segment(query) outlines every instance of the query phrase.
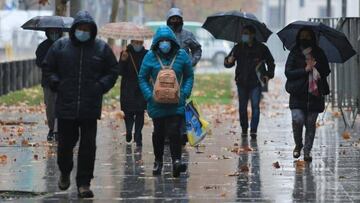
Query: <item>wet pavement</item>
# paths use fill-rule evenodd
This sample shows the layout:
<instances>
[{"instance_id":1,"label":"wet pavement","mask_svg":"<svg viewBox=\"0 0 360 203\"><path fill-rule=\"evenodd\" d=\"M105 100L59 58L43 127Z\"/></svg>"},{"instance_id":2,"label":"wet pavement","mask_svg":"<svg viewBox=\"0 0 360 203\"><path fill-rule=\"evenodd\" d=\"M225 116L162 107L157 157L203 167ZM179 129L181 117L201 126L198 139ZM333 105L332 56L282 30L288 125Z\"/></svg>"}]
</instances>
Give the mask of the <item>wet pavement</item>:
<instances>
[{"instance_id":1,"label":"wet pavement","mask_svg":"<svg viewBox=\"0 0 360 203\"><path fill-rule=\"evenodd\" d=\"M313 150L313 162L309 164L299 161L295 161L292 157L293 144L290 112L288 108L288 98L284 89L283 77L278 77L270 83L270 93L264 94L258 140L241 139L237 109L230 106L220 106L204 107L203 114L212 124L212 131L199 148L185 147L183 156L184 162L188 164L188 172L177 179L172 178L169 152L167 148L163 175L159 177L152 177L153 158L151 139L151 122L147 122L143 132L143 148L138 148L134 145L125 145L124 122L116 117L108 116L99 122L95 177L91 184L96 197L88 201L97 202L125 201L130 202L360 202L360 123L356 122L355 129L349 131L349 136L345 137L342 120L337 112L328 112L323 121L319 122ZM46 128L43 115L32 109L21 113L17 110L0 111L0 120L16 120L22 117L24 121L33 121L38 123L20 127L0 126L0 156L6 154L7 161L0 161L0 202L9 196L20 197L19 202L59 202L78 201L75 181L75 169L72 174L72 184L69 190L64 192L57 189L57 181L59 174L56 163L56 147L43 142L46 138ZM35 192L30 194L3 192L8 190ZM282 71L279 67L277 75L282 75Z\"/></svg>"}]
</instances>

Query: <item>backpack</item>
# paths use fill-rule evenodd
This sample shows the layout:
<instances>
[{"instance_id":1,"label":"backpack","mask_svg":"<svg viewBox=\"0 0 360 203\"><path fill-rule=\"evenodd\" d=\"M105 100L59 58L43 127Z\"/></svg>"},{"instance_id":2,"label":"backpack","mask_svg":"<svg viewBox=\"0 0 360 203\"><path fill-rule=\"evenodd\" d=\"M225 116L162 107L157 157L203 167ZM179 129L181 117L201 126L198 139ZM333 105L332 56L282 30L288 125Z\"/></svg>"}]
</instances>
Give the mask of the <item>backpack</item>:
<instances>
[{"instance_id":1,"label":"backpack","mask_svg":"<svg viewBox=\"0 0 360 203\"><path fill-rule=\"evenodd\" d=\"M156 56L161 66L161 69L158 74L156 78L155 85L154 83L153 96L154 100L158 103L169 104L177 104L179 103L180 95L180 86L177 79L176 74L172 67L174 62L176 58L176 54L169 66L164 66L161 60L157 54Z\"/></svg>"}]
</instances>

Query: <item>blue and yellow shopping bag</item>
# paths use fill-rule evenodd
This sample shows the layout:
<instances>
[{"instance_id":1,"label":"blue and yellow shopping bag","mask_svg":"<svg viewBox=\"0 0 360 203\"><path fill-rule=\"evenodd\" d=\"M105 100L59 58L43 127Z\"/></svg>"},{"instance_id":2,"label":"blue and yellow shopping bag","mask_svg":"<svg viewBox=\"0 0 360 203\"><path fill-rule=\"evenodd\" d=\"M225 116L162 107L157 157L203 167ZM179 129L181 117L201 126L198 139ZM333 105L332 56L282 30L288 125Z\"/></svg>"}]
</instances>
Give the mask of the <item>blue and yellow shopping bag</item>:
<instances>
[{"instance_id":1,"label":"blue and yellow shopping bag","mask_svg":"<svg viewBox=\"0 0 360 203\"><path fill-rule=\"evenodd\" d=\"M193 101L191 101L186 104L185 109L185 116L187 133L188 141L191 146L195 146L199 144L205 137L209 128L209 123L204 119L201 116L196 105L195 105Z\"/></svg>"}]
</instances>

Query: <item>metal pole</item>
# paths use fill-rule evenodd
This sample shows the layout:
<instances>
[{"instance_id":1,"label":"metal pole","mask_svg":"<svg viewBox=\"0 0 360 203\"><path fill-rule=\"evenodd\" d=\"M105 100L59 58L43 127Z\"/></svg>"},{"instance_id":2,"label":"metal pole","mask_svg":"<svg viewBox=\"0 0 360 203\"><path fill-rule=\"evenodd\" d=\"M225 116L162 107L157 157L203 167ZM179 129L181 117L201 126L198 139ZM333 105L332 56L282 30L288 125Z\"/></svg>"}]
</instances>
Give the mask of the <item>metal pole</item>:
<instances>
[{"instance_id":1,"label":"metal pole","mask_svg":"<svg viewBox=\"0 0 360 203\"><path fill-rule=\"evenodd\" d=\"M342 17L346 17L347 15L347 0L342 0Z\"/></svg>"},{"instance_id":2,"label":"metal pole","mask_svg":"<svg viewBox=\"0 0 360 203\"><path fill-rule=\"evenodd\" d=\"M331 17L331 0L327 0L327 4L326 7L327 5L326 9L328 9L326 11L327 17Z\"/></svg>"}]
</instances>

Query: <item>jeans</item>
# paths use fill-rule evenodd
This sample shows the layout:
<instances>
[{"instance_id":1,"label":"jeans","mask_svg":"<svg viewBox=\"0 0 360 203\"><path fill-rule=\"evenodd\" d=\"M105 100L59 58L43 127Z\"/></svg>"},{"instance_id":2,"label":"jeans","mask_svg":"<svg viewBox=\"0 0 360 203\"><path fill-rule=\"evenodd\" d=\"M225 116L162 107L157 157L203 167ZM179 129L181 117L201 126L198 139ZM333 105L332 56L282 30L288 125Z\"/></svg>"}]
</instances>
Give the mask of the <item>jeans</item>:
<instances>
[{"instance_id":1,"label":"jeans","mask_svg":"<svg viewBox=\"0 0 360 203\"><path fill-rule=\"evenodd\" d=\"M246 132L249 126L248 121L248 116L247 109L249 98L251 102L251 104L252 114L250 128L251 128L251 132L257 132L260 116L260 106L259 108L261 97L261 86L257 86L253 88L250 89L241 87L240 85L237 85L239 102L239 106L240 124L244 132L245 130Z\"/></svg>"},{"instance_id":2,"label":"jeans","mask_svg":"<svg viewBox=\"0 0 360 203\"><path fill-rule=\"evenodd\" d=\"M308 154L311 150L313 145L316 129L316 121L318 116L318 112L307 112L303 110L299 109L293 109L291 110L292 118L292 123L294 140L297 147L304 147L304 154ZM303 129L304 125L306 129L305 134L305 144L303 145L302 139L302 135Z\"/></svg>"},{"instance_id":3,"label":"jeans","mask_svg":"<svg viewBox=\"0 0 360 203\"><path fill-rule=\"evenodd\" d=\"M132 112L125 111L124 114L125 114L124 121L125 119L126 131L126 136L131 138L132 136L132 130L135 122L135 128L134 139L137 144L141 144L142 142L142 131L144 124L144 111L140 111Z\"/></svg>"},{"instance_id":4,"label":"jeans","mask_svg":"<svg viewBox=\"0 0 360 203\"><path fill-rule=\"evenodd\" d=\"M96 143L97 123L97 119L58 119L58 130L59 136L58 141L57 162L60 170L62 174L66 175L70 175L73 167L73 150L80 136L80 141L78 155L77 171L76 182L78 187L83 186L90 186L91 179L94 177L93 175L96 151Z\"/></svg>"},{"instance_id":5,"label":"jeans","mask_svg":"<svg viewBox=\"0 0 360 203\"><path fill-rule=\"evenodd\" d=\"M164 141L166 136L169 138L171 155L173 161L181 159L182 143L182 133L181 128L182 124L183 116L177 115L170 116L159 118L153 118L154 131L152 137L155 161L163 162L164 146Z\"/></svg>"}]
</instances>

